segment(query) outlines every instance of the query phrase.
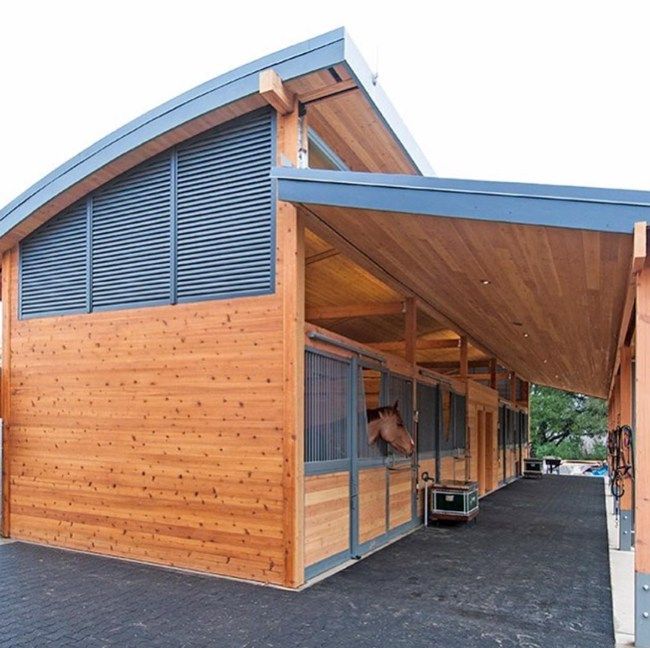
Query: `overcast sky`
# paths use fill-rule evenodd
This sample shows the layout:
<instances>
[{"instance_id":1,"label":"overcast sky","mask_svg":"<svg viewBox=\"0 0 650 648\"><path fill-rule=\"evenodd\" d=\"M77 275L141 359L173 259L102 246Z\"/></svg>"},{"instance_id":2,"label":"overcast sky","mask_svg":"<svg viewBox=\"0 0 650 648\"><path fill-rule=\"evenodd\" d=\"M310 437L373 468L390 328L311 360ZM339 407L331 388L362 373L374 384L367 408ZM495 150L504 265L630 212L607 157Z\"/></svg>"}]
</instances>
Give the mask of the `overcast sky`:
<instances>
[{"instance_id":1,"label":"overcast sky","mask_svg":"<svg viewBox=\"0 0 650 648\"><path fill-rule=\"evenodd\" d=\"M193 86L258 57L342 25L346 26L403 118L439 176L650 189L649 3L578 1L462 1L390 2L350 0L254 2L177 0L44 1L16 0L0 4L0 207L65 160L124 123Z\"/></svg>"}]
</instances>

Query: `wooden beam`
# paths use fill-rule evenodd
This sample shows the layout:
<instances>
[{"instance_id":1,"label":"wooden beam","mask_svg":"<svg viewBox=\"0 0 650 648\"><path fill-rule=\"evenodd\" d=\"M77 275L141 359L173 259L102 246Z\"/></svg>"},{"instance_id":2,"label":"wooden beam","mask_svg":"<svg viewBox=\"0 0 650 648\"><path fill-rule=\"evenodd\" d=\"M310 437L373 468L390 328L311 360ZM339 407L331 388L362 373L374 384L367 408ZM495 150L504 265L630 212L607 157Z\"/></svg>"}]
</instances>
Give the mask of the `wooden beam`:
<instances>
[{"instance_id":1,"label":"wooden beam","mask_svg":"<svg viewBox=\"0 0 650 648\"><path fill-rule=\"evenodd\" d=\"M299 95L299 99L301 103L306 104L319 100L344 92L351 90L357 87L354 79L347 79L310 92L307 92Z\"/></svg>"},{"instance_id":2,"label":"wooden beam","mask_svg":"<svg viewBox=\"0 0 650 648\"><path fill-rule=\"evenodd\" d=\"M460 373L461 377L467 377L468 373L468 341L466 336L461 336L460 341Z\"/></svg>"},{"instance_id":3,"label":"wooden beam","mask_svg":"<svg viewBox=\"0 0 650 648\"><path fill-rule=\"evenodd\" d=\"M645 264L647 253L647 222L638 222L634 224L633 255L632 272L636 274L642 270Z\"/></svg>"},{"instance_id":4,"label":"wooden beam","mask_svg":"<svg viewBox=\"0 0 650 648\"><path fill-rule=\"evenodd\" d=\"M492 389L496 389L497 373L496 369L497 367L497 363L496 358L491 358L489 368L490 380L490 386Z\"/></svg>"},{"instance_id":5,"label":"wooden beam","mask_svg":"<svg viewBox=\"0 0 650 648\"><path fill-rule=\"evenodd\" d=\"M317 320L337 319L355 317L361 317L402 314L405 307L403 302L376 302L378 303L355 304L336 306L327 306L313 307L309 308L306 314L306 319L310 321Z\"/></svg>"},{"instance_id":6,"label":"wooden beam","mask_svg":"<svg viewBox=\"0 0 650 648\"><path fill-rule=\"evenodd\" d=\"M275 70L271 69L263 70L259 75L259 94L281 115L286 115L292 112L296 103L294 94L289 91L285 88L281 78Z\"/></svg>"},{"instance_id":7,"label":"wooden beam","mask_svg":"<svg viewBox=\"0 0 650 648\"><path fill-rule=\"evenodd\" d=\"M493 373L489 372L468 372L466 377L470 378L474 380L483 381L491 381ZM497 372L496 375L496 379L499 380L507 379L509 376L509 372ZM459 378L463 377L460 373L458 374L454 374L454 376ZM493 389L496 387L492 387Z\"/></svg>"},{"instance_id":8,"label":"wooden beam","mask_svg":"<svg viewBox=\"0 0 650 648\"><path fill-rule=\"evenodd\" d=\"M305 261L306 265L310 265L326 259L331 258L340 254L341 253L337 250L333 248L317 254L307 257Z\"/></svg>"},{"instance_id":9,"label":"wooden beam","mask_svg":"<svg viewBox=\"0 0 650 648\"><path fill-rule=\"evenodd\" d=\"M416 343L416 351L426 350L460 348L459 339L425 339L419 338ZM404 339L398 341L394 341L375 343L369 345L378 350L385 351L404 351L406 343ZM454 368L459 363L450 363Z\"/></svg>"},{"instance_id":10,"label":"wooden beam","mask_svg":"<svg viewBox=\"0 0 650 648\"><path fill-rule=\"evenodd\" d=\"M417 330L417 301L412 297L407 297L405 301L404 325L405 343L405 359L410 363L415 364L416 360Z\"/></svg>"},{"instance_id":11,"label":"wooden beam","mask_svg":"<svg viewBox=\"0 0 650 648\"><path fill-rule=\"evenodd\" d=\"M458 370L458 361L424 361L419 363L421 367L429 368L433 370L449 370L447 369ZM480 359L478 360L468 360L468 366L473 368L482 367L489 371L488 359Z\"/></svg>"}]
</instances>

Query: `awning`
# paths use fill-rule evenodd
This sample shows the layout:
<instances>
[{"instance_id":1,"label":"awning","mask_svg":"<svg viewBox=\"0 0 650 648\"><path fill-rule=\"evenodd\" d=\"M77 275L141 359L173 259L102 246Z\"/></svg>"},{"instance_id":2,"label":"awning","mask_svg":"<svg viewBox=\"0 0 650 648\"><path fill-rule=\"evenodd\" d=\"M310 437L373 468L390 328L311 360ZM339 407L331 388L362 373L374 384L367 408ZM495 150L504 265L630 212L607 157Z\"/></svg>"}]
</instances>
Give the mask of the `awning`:
<instances>
[{"instance_id":1,"label":"awning","mask_svg":"<svg viewBox=\"0 0 650 648\"><path fill-rule=\"evenodd\" d=\"M529 381L599 396L607 395L625 297L631 277L633 224L650 218L650 192L484 182L408 176L283 168L274 169L279 198L303 207L307 225L321 235L333 236L344 251L417 297L423 305L440 314L450 327L467 334L476 344Z\"/></svg>"}]
</instances>

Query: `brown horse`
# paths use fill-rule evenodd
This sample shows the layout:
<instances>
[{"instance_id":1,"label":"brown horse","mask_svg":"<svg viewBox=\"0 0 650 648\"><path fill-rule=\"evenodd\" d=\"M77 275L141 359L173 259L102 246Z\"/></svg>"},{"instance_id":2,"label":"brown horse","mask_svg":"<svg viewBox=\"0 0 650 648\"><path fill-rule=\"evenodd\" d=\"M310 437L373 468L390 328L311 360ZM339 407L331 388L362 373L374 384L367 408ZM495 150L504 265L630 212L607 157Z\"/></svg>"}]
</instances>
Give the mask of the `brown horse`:
<instances>
[{"instance_id":1,"label":"brown horse","mask_svg":"<svg viewBox=\"0 0 650 648\"><path fill-rule=\"evenodd\" d=\"M405 426L398 410L398 401L392 406L386 406L367 410L368 434L368 441L369 445L373 445L380 438L390 445L393 449L402 454L408 456L412 456L414 449L414 444L413 440Z\"/></svg>"}]
</instances>

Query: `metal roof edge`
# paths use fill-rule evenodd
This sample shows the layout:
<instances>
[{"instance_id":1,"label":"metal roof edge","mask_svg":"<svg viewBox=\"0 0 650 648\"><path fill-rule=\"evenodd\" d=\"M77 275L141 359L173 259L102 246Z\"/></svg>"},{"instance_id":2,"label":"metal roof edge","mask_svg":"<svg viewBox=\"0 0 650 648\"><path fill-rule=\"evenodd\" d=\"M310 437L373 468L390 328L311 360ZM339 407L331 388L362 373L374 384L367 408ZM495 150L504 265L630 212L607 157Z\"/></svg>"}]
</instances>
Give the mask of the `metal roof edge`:
<instances>
[{"instance_id":1,"label":"metal roof edge","mask_svg":"<svg viewBox=\"0 0 650 648\"><path fill-rule=\"evenodd\" d=\"M635 222L650 218L650 192L625 190L481 181L387 174L303 169L274 168L271 176L278 181L280 199L292 202L414 214L600 231L631 234Z\"/></svg>"}]
</instances>

